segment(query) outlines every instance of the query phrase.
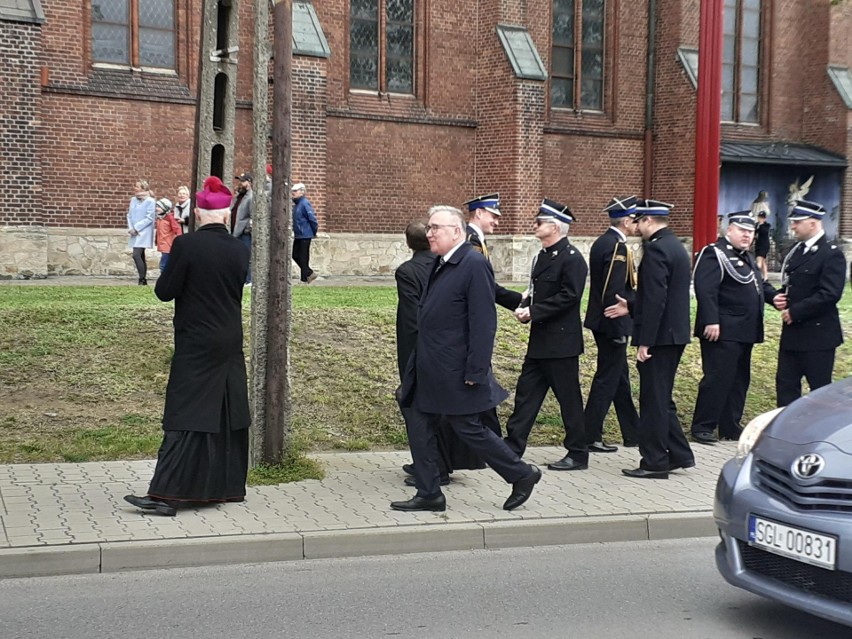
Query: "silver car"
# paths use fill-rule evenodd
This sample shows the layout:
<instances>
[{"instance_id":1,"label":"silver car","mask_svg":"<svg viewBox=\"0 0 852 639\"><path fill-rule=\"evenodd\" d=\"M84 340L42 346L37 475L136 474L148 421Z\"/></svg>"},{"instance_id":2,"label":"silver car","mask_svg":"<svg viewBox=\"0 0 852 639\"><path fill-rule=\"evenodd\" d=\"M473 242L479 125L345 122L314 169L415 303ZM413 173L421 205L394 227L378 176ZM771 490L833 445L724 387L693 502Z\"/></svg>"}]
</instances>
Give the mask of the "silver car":
<instances>
[{"instance_id":1,"label":"silver car","mask_svg":"<svg viewBox=\"0 0 852 639\"><path fill-rule=\"evenodd\" d=\"M815 391L788 406L759 416L749 423L739 440L736 457L725 464L718 479L714 507L714 517L722 540L715 552L718 570L730 584L833 621L852 626L852 381L851 377Z\"/></svg>"}]
</instances>

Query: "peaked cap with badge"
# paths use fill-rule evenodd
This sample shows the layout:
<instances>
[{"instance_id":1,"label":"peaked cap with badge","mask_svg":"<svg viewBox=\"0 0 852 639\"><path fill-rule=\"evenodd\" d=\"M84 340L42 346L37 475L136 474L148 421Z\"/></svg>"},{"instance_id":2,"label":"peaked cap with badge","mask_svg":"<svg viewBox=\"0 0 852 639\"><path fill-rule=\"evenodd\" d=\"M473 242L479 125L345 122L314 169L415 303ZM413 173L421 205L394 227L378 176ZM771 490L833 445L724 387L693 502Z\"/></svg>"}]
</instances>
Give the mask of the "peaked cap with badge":
<instances>
[{"instance_id":1,"label":"peaked cap with badge","mask_svg":"<svg viewBox=\"0 0 852 639\"><path fill-rule=\"evenodd\" d=\"M471 214L478 209L483 209L497 216L502 215L499 209L500 203L499 193L490 193L492 194L483 195L464 202L464 206L466 206Z\"/></svg>"},{"instance_id":2,"label":"peaked cap with badge","mask_svg":"<svg viewBox=\"0 0 852 639\"><path fill-rule=\"evenodd\" d=\"M568 206L552 200L545 198L540 205L535 219L544 220L550 219L569 224L576 222L576 218L571 211Z\"/></svg>"}]
</instances>

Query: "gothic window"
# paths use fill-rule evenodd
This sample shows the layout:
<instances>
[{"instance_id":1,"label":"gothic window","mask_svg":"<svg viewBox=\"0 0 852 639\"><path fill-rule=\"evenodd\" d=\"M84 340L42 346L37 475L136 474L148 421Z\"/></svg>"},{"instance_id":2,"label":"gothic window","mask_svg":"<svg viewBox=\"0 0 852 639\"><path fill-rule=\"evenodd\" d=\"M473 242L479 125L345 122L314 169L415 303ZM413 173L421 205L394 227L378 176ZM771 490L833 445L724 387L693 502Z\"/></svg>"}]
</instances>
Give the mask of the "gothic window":
<instances>
[{"instance_id":1,"label":"gothic window","mask_svg":"<svg viewBox=\"0 0 852 639\"><path fill-rule=\"evenodd\" d=\"M725 0L724 9L724 36L721 120L729 122L758 123L760 116L759 86L760 78L761 22L761 0Z\"/></svg>"},{"instance_id":2,"label":"gothic window","mask_svg":"<svg viewBox=\"0 0 852 639\"><path fill-rule=\"evenodd\" d=\"M409 94L414 94L414 39L415 5L414 0L350 0L350 46L349 50L350 70L350 88Z\"/></svg>"},{"instance_id":3,"label":"gothic window","mask_svg":"<svg viewBox=\"0 0 852 639\"><path fill-rule=\"evenodd\" d=\"M605 0L552 0L552 34L550 87L552 107L603 111L605 8Z\"/></svg>"},{"instance_id":4,"label":"gothic window","mask_svg":"<svg viewBox=\"0 0 852 639\"><path fill-rule=\"evenodd\" d=\"M175 69L176 60L175 47L175 13L174 0L92 0L91 32L92 46L92 60L96 62L164 69Z\"/></svg>"}]
</instances>

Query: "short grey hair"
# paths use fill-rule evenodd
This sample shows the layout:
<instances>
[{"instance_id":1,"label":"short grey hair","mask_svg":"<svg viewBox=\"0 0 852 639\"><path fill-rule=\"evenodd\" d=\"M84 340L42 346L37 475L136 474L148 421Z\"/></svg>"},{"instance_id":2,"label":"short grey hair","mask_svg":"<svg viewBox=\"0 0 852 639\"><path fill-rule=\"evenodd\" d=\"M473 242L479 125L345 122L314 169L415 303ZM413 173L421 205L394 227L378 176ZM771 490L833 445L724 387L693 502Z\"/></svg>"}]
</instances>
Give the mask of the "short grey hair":
<instances>
[{"instance_id":1,"label":"short grey hair","mask_svg":"<svg viewBox=\"0 0 852 639\"><path fill-rule=\"evenodd\" d=\"M557 221L556 223L561 236L567 236L570 228L570 224L562 221Z\"/></svg>"},{"instance_id":2,"label":"short grey hair","mask_svg":"<svg viewBox=\"0 0 852 639\"><path fill-rule=\"evenodd\" d=\"M458 220L459 226L463 231L466 227L465 217L460 209L447 205L435 205L430 208L427 214L429 218L438 213L445 212L450 214Z\"/></svg>"}]
</instances>

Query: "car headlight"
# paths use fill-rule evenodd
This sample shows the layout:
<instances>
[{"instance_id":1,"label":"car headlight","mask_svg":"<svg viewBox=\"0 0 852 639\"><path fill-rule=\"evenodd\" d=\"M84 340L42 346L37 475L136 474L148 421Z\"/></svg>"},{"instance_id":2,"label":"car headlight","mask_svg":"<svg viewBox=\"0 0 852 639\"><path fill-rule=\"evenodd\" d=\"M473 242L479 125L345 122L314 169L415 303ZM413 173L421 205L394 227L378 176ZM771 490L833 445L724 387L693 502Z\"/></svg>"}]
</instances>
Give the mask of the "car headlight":
<instances>
[{"instance_id":1,"label":"car headlight","mask_svg":"<svg viewBox=\"0 0 852 639\"><path fill-rule=\"evenodd\" d=\"M760 415L751 420L745 428L739 438L736 453L736 458L740 463L747 457L765 429L785 407L780 407Z\"/></svg>"}]
</instances>

